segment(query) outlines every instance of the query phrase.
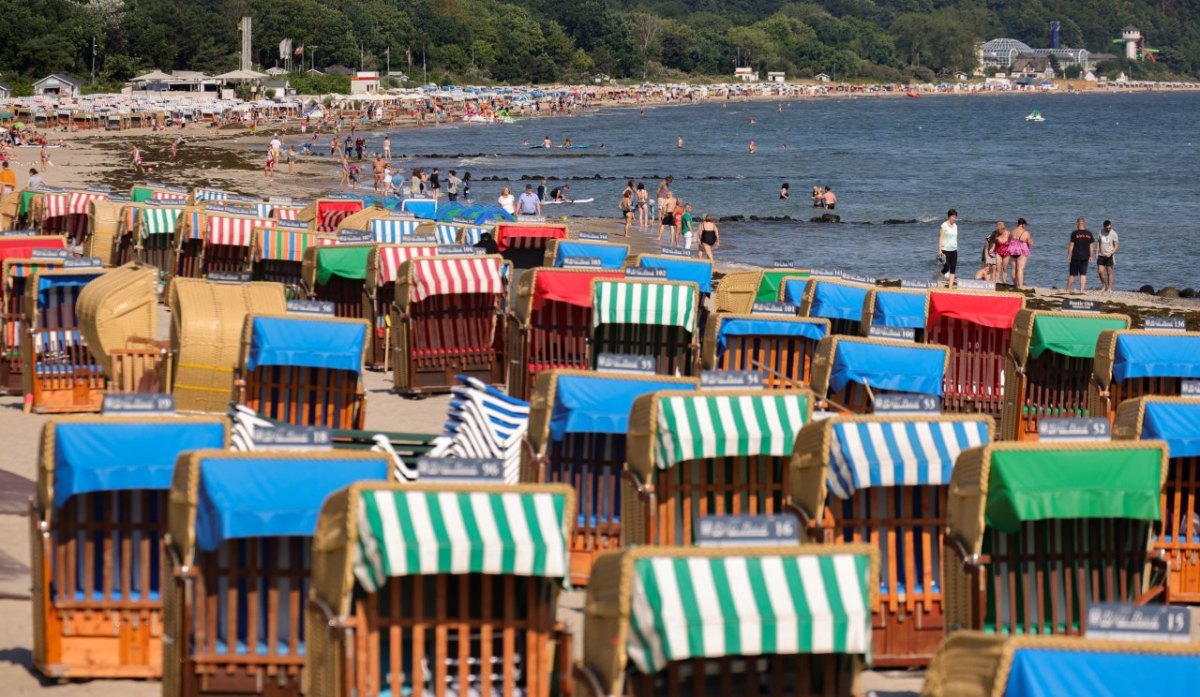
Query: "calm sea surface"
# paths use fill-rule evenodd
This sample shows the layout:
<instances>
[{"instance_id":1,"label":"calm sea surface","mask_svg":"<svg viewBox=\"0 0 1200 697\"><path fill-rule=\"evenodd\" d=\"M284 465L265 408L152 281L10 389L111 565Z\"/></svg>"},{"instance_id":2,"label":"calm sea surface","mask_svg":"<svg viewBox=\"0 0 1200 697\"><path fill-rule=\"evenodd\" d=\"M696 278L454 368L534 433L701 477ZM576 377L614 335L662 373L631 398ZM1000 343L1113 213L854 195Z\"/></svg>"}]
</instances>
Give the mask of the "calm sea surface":
<instances>
[{"instance_id":1,"label":"calm sea surface","mask_svg":"<svg viewBox=\"0 0 1200 697\"><path fill-rule=\"evenodd\" d=\"M752 221L723 223L719 261L757 265L788 258L803 266L835 266L853 272L891 278L927 279L932 272L938 224L951 206L960 212L960 273L974 273L984 237L997 220L1028 219L1035 243L1027 280L1039 286L1064 286L1067 236L1080 215L1095 233L1108 218L1122 237L1116 276L1119 287L1200 286L1195 266L1200 259L1200 133L1196 126L1200 93L820 100L804 102L715 104L607 112L555 119L530 119L503 126L456 125L391 133L393 153L410 156L400 167L421 166L472 172L474 200L493 201L504 184L523 189L522 176L544 176L569 181L573 198L596 198L595 203L547 208L549 214L617 216L617 203L625 179L642 180L653 193L661 176L674 175L676 195L693 204L698 214L794 217L805 222ZM839 197L840 224L812 224L808 193L814 184L831 186ZM547 134L557 143L568 137L589 149L528 149L522 142L539 143ZM780 201L777 193L782 182L791 184L792 201ZM1027 123L1023 117L1036 107L1047 122ZM503 177L508 182L480 181L485 177ZM753 138L759 153L746 153ZM883 225L888 219L917 222ZM686 147L675 147L681 134Z\"/></svg>"}]
</instances>

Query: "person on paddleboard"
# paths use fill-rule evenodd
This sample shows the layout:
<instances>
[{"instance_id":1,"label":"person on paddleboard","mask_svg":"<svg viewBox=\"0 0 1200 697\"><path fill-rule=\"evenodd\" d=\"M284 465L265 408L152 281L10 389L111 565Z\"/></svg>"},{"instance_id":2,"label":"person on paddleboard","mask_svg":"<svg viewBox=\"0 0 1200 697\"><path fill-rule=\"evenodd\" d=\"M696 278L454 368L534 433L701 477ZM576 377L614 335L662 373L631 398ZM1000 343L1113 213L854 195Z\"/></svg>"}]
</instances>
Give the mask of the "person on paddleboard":
<instances>
[{"instance_id":1,"label":"person on paddleboard","mask_svg":"<svg viewBox=\"0 0 1200 697\"><path fill-rule=\"evenodd\" d=\"M554 188L550 192L550 200L560 202L565 202L569 200L567 196L570 186L569 184L563 184L562 186Z\"/></svg>"}]
</instances>

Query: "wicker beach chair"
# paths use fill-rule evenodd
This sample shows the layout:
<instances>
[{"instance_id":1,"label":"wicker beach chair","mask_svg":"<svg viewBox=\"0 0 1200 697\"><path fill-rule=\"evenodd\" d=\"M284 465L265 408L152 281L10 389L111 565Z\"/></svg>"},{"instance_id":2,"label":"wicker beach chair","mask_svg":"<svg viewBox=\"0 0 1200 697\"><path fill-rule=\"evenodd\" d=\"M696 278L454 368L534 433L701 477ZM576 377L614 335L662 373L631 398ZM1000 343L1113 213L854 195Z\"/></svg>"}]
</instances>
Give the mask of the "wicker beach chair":
<instances>
[{"instance_id":1,"label":"wicker beach chair","mask_svg":"<svg viewBox=\"0 0 1200 697\"><path fill-rule=\"evenodd\" d=\"M550 239L569 239L568 225L545 222L499 222L495 225L493 236L501 255L519 269L527 269L541 265Z\"/></svg>"},{"instance_id":2,"label":"wicker beach chair","mask_svg":"<svg viewBox=\"0 0 1200 697\"><path fill-rule=\"evenodd\" d=\"M33 666L48 678L158 677L161 673L163 535L166 531L168 492L177 455L187 450L226 447L229 428L221 418L80 417L49 420L42 429L37 487L30 511L34 621Z\"/></svg>"},{"instance_id":3,"label":"wicker beach chair","mask_svg":"<svg viewBox=\"0 0 1200 697\"><path fill-rule=\"evenodd\" d=\"M701 340L707 327L710 310L710 301L714 287L712 263L706 260L672 256L668 255L638 254L627 262L627 268L640 268L661 269L666 273L665 280L671 281L696 283L701 296L699 303L697 326L701 332Z\"/></svg>"},{"instance_id":4,"label":"wicker beach chair","mask_svg":"<svg viewBox=\"0 0 1200 697\"><path fill-rule=\"evenodd\" d=\"M812 278L805 283L803 293L798 304L800 316L824 318L830 320L830 331L831 335L862 336L862 315L865 299L872 286L826 278ZM793 282L784 284L783 290L787 294L781 300L794 303L796 299L794 291L798 283Z\"/></svg>"},{"instance_id":5,"label":"wicker beach chair","mask_svg":"<svg viewBox=\"0 0 1200 697\"><path fill-rule=\"evenodd\" d=\"M502 324L506 287L503 277L504 261L496 255L458 257L417 257L402 263L398 271L392 317L394 343L393 366L394 388L404 394L447 391L456 384L455 375L465 375L493 385L504 382Z\"/></svg>"},{"instance_id":6,"label":"wicker beach chair","mask_svg":"<svg viewBox=\"0 0 1200 697\"><path fill-rule=\"evenodd\" d=\"M296 220L310 222L317 231L327 233L335 232L346 218L363 210L364 205L362 200L351 195L343 197L334 197L318 198L296 214Z\"/></svg>"},{"instance_id":7,"label":"wicker beach chair","mask_svg":"<svg viewBox=\"0 0 1200 697\"><path fill-rule=\"evenodd\" d=\"M702 366L709 370L754 370L763 372L765 385L770 388L809 387L811 367L818 343L829 332L829 321L825 319L778 317L751 314L715 313L709 317L702 348Z\"/></svg>"},{"instance_id":8,"label":"wicker beach chair","mask_svg":"<svg viewBox=\"0 0 1200 697\"><path fill-rule=\"evenodd\" d=\"M1168 467L1166 445L1158 440L1132 443L1086 442L1064 443L997 443L961 452L951 477L943 577L947 632L970 628L996 634L1081 634L1087 607L1100 602L1143 604L1162 594L1165 580L1161 569L1152 569L1150 528L1162 517L1160 498Z\"/></svg>"},{"instance_id":9,"label":"wicker beach chair","mask_svg":"<svg viewBox=\"0 0 1200 697\"><path fill-rule=\"evenodd\" d=\"M379 697L386 694L440 697L465 694L546 696L564 693L570 657L569 637L556 617L558 592L569 571L567 545L576 515L573 490L563 485L412 484L395 485L359 483L332 496L323 507L314 544L313 587L308 618L306 665L310 697Z\"/></svg>"},{"instance_id":10,"label":"wicker beach chair","mask_svg":"<svg viewBox=\"0 0 1200 697\"><path fill-rule=\"evenodd\" d=\"M130 200L134 203L141 203L154 200L175 202L185 206L188 201L190 192L185 188L179 187L172 187L154 183L134 183L130 189Z\"/></svg>"},{"instance_id":11,"label":"wicker beach chair","mask_svg":"<svg viewBox=\"0 0 1200 697\"><path fill-rule=\"evenodd\" d=\"M387 244L397 244L407 242L406 238L416 235L418 229L425 221L410 215L386 214L381 216L370 219L366 227L373 235L376 242Z\"/></svg>"},{"instance_id":12,"label":"wicker beach chair","mask_svg":"<svg viewBox=\"0 0 1200 697\"><path fill-rule=\"evenodd\" d=\"M1097 697L1144 694L1150 691L1163 694L1187 693L1194 689L1196 675L1200 673L1200 650L1195 643L1168 643L1159 641L1094 639L1074 637L1003 637L977 632L958 632L950 637L939 650L925 677L922 697L1048 697L1052 695L1085 694Z\"/></svg>"},{"instance_id":13,"label":"wicker beach chair","mask_svg":"<svg viewBox=\"0 0 1200 697\"><path fill-rule=\"evenodd\" d=\"M252 253L251 270L254 280L281 283L285 288L288 299L303 299L308 294L303 281L303 262L308 248L336 245L336 239L331 236L281 221L271 228L256 227L252 234Z\"/></svg>"},{"instance_id":14,"label":"wicker beach chair","mask_svg":"<svg viewBox=\"0 0 1200 697\"><path fill-rule=\"evenodd\" d=\"M872 413L875 395L897 393L920 395L941 396L944 383L944 375L950 352L945 346L917 344L899 341L840 336L830 336L822 340L818 346L812 370L811 388L821 402L820 408L842 409L854 413Z\"/></svg>"},{"instance_id":15,"label":"wicker beach chair","mask_svg":"<svg viewBox=\"0 0 1200 697\"><path fill-rule=\"evenodd\" d=\"M623 544L692 545L702 515L783 513L789 491L789 464L796 434L811 417L813 395L808 390L723 390L694 392L662 391L637 397L630 412L626 451L626 469L622 481L621 523Z\"/></svg>"},{"instance_id":16,"label":"wicker beach chair","mask_svg":"<svg viewBox=\"0 0 1200 697\"><path fill-rule=\"evenodd\" d=\"M1168 567L1166 601L1173 603L1200 604L1200 481L1200 440L1197 436L1196 424L1200 422L1200 401L1185 398L1148 396L1124 401L1117 412L1113 429L1113 437L1124 440L1152 439L1166 442L1169 448L1169 465L1161 503L1163 515L1161 524L1155 531L1154 548L1164 554Z\"/></svg>"},{"instance_id":17,"label":"wicker beach chair","mask_svg":"<svg viewBox=\"0 0 1200 697\"><path fill-rule=\"evenodd\" d=\"M61 268L64 260L56 258L32 259L35 249L65 249L65 239L59 236L0 238L0 324L2 331L0 338L3 353L0 357L0 391L9 394L22 394L24 389L22 375L23 371L22 344L27 337L25 304L27 287L38 273Z\"/></svg>"},{"instance_id":18,"label":"wicker beach chair","mask_svg":"<svg viewBox=\"0 0 1200 697\"><path fill-rule=\"evenodd\" d=\"M401 264L411 258L422 256L436 256L438 248L434 246L409 244L379 244L369 250L363 300L363 314L372 328L367 364L370 368L383 370L390 367L392 337L390 312L395 300L395 292L397 276Z\"/></svg>"},{"instance_id":19,"label":"wicker beach chair","mask_svg":"<svg viewBox=\"0 0 1200 697\"><path fill-rule=\"evenodd\" d=\"M621 547L621 480L626 452L626 436L630 411L636 397L660 390L678 391L698 388L697 379L634 375L574 370L551 370L539 374L533 400L526 448L522 451L521 481L535 483L562 483L574 487L579 505L578 519L570 543L572 585L586 585L596 556Z\"/></svg>"},{"instance_id":20,"label":"wicker beach chair","mask_svg":"<svg viewBox=\"0 0 1200 697\"><path fill-rule=\"evenodd\" d=\"M164 600L163 695L299 695L306 648L306 615L313 537L321 505L330 494L358 481L388 481L391 464L387 457L376 453L322 452L266 452L242 453L225 450L200 450L180 456L171 485Z\"/></svg>"},{"instance_id":21,"label":"wicker beach chair","mask_svg":"<svg viewBox=\"0 0 1200 697\"><path fill-rule=\"evenodd\" d=\"M875 326L914 330L914 340L923 343L926 339L925 332L928 314L929 291L888 288L874 288L869 290L864 300L861 322L862 335L869 335L871 327Z\"/></svg>"},{"instance_id":22,"label":"wicker beach chair","mask_svg":"<svg viewBox=\"0 0 1200 697\"><path fill-rule=\"evenodd\" d=\"M459 244L474 245L480 241L482 233L487 232L494 235L494 224L488 222L484 223L462 222L458 221L454 222L437 221L434 225L434 232L437 236L439 244ZM424 225L420 230L424 233Z\"/></svg>"},{"instance_id":23,"label":"wicker beach chair","mask_svg":"<svg viewBox=\"0 0 1200 697\"><path fill-rule=\"evenodd\" d=\"M24 402L26 411L41 413L92 412L99 411L108 384L102 366L94 359L80 330L76 307L81 290L90 282L102 276L106 271L96 269L46 271L38 274L26 289L25 308L27 336L22 344Z\"/></svg>"},{"instance_id":24,"label":"wicker beach chair","mask_svg":"<svg viewBox=\"0 0 1200 697\"><path fill-rule=\"evenodd\" d=\"M876 551L860 544L841 547L794 545L789 546L709 548L648 546L603 555L597 562L584 609L584 652L574 674L577 697L715 695L760 695L774 697L847 697L859 693L856 682L864 660L871 652L870 609L876 602L872 579L878 574Z\"/></svg>"},{"instance_id":25,"label":"wicker beach chair","mask_svg":"<svg viewBox=\"0 0 1200 697\"><path fill-rule=\"evenodd\" d=\"M335 316L347 318L363 318L368 261L374 244L340 244L332 246L311 246L305 249L302 267L302 282L309 298L333 302Z\"/></svg>"},{"instance_id":26,"label":"wicker beach chair","mask_svg":"<svg viewBox=\"0 0 1200 697\"><path fill-rule=\"evenodd\" d=\"M156 393L166 391L170 384L170 343L157 341L158 270L148 265L132 262L124 266L111 270L88 284L80 291L76 308L80 332L91 354L109 379L109 391L121 393Z\"/></svg>"},{"instance_id":27,"label":"wicker beach chair","mask_svg":"<svg viewBox=\"0 0 1200 697\"><path fill-rule=\"evenodd\" d=\"M550 239L546 246L543 267L574 267L597 268L613 270L623 268L629 255L629 245L586 240Z\"/></svg>"},{"instance_id":28,"label":"wicker beach chair","mask_svg":"<svg viewBox=\"0 0 1200 697\"><path fill-rule=\"evenodd\" d=\"M138 207L131 206L126 210L135 212L134 227L130 228L130 236L124 244L128 245L127 251L123 251L120 256L121 261L135 260L150 264L158 269L162 279L170 276L174 270L176 229L180 222L190 212L175 201L160 201L146 201Z\"/></svg>"},{"instance_id":29,"label":"wicker beach chair","mask_svg":"<svg viewBox=\"0 0 1200 697\"><path fill-rule=\"evenodd\" d=\"M361 377L368 333L366 321L325 317L251 314L246 316L241 341L239 368L234 381L238 404L243 404L269 419L302 426L322 426L339 429L361 429L365 421L366 400Z\"/></svg>"},{"instance_id":30,"label":"wicker beach chair","mask_svg":"<svg viewBox=\"0 0 1200 697\"><path fill-rule=\"evenodd\" d=\"M378 218L385 218L392 213L386 209L374 204L349 213L336 222L333 229L328 231L321 230L327 234L336 234L343 230L360 230L369 229L372 221ZM318 230L319 225L318 219L308 217L315 209L311 203L300 208L292 218L298 222L302 222L313 230Z\"/></svg>"},{"instance_id":31,"label":"wicker beach chair","mask_svg":"<svg viewBox=\"0 0 1200 697\"><path fill-rule=\"evenodd\" d=\"M1015 318L1009 355L1006 361L1004 385L1004 407L1000 423L1001 437L1006 440L1032 441L1038 439L1038 422L1041 417L1089 417L1088 390L1093 377L1097 343L1102 331L1127 329L1130 321L1127 316L1116 314L1090 314L1021 310Z\"/></svg>"},{"instance_id":32,"label":"wicker beach chair","mask_svg":"<svg viewBox=\"0 0 1200 697\"><path fill-rule=\"evenodd\" d=\"M699 291L695 283L635 279L613 280L598 278L592 280L592 322L591 363L594 368L601 353L625 354L652 357L655 361L655 372L664 375L694 375L698 368L699 357L698 316Z\"/></svg>"},{"instance_id":33,"label":"wicker beach chair","mask_svg":"<svg viewBox=\"0 0 1200 697\"><path fill-rule=\"evenodd\" d=\"M81 246L88 231L88 202L92 200L107 200L109 195L103 192L57 190L38 193L33 199L31 214L35 227L45 235L64 235L72 246Z\"/></svg>"},{"instance_id":34,"label":"wicker beach chair","mask_svg":"<svg viewBox=\"0 0 1200 697\"><path fill-rule=\"evenodd\" d=\"M114 265L118 241L122 230L123 212L129 200L119 200L113 199L95 199L87 202L87 211L88 231L83 241L82 251L83 256L99 258L104 265Z\"/></svg>"},{"instance_id":35,"label":"wicker beach chair","mask_svg":"<svg viewBox=\"0 0 1200 697\"><path fill-rule=\"evenodd\" d=\"M538 373L546 370L590 367L588 349L592 319L592 303L591 282L595 278L622 279L620 272L583 269L557 269L538 267L524 272L519 279L515 307L508 314L508 385L510 394L523 399L530 399Z\"/></svg>"},{"instance_id":36,"label":"wicker beach chair","mask_svg":"<svg viewBox=\"0 0 1200 697\"><path fill-rule=\"evenodd\" d=\"M756 300L763 273L761 270L744 270L727 273L717 281L715 293L715 312L722 313L747 314L751 312L753 304Z\"/></svg>"},{"instance_id":37,"label":"wicker beach chair","mask_svg":"<svg viewBox=\"0 0 1200 697\"><path fill-rule=\"evenodd\" d=\"M878 604L872 607L872 661L874 666L920 666L927 663L943 638L945 624L942 589L942 540L946 519L948 486L956 457L962 450L991 442L995 425L990 417L974 415L943 415L935 416L847 416L807 424L797 436L792 461L791 500L802 521L805 540L829 544L862 543L879 550Z\"/></svg>"},{"instance_id":38,"label":"wicker beach chair","mask_svg":"<svg viewBox=\"0 0 1200 697\"><path fill-rule=\"evenodd\" d=\"M1089 385L1088 398L1089 415L1114 419L1121 403L1144 396L1178 396L1182 394L1182 383L1186 380L1200 379L1200 332L1122 331L1102 331L1097 342L1093 371L1094 378Z\"/></svg>"},{"instance_id":39,"label":"wicker beach chair","mask_svg":"<svg viewBox=\"0 0 1200 697\"><path fill-rule=\"evenodd\" d=\"M249 207L210 206L185 211L177 225L173 268L177 277L200 278L211 272L245 272L251 264L253 232L255 228L272 228L277 221L255 215L254 209Z\"/></svg>"}]
</instances>

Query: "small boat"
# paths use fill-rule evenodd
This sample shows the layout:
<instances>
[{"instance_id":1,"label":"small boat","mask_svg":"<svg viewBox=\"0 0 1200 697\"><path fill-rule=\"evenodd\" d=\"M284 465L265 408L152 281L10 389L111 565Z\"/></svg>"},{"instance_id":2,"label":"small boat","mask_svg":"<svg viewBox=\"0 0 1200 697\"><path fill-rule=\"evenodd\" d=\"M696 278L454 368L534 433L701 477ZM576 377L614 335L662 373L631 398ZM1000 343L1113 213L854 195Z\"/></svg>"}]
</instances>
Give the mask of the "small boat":
<instances>
[{"instance_id":1,"label":"small boat","mask_svg":"<svg viewBox=\"0 0 1200 697\"><path fill-rule=\"evenodd\" d=\"M1041 115L1039 111L1035 110L1026 116L1024 120L1031 122L1044 122L1045 118Z\"/></svg>"}]
</instances>

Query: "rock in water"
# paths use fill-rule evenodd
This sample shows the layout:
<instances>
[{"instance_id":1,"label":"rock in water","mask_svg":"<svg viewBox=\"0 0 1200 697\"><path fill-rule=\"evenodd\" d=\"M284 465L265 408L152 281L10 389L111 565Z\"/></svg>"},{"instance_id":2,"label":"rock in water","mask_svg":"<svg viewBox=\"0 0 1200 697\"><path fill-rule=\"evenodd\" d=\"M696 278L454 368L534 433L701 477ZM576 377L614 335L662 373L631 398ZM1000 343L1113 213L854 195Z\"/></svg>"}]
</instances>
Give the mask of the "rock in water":
<instances>
[{"instance_id":1,"label":"rock in water","mask_svg":"<svg viewBox=\"0 0 1200 697\"><path fill-rule=\"evenodd\" d=\"M1192 298L1196 297L1196 293L1195 289L1189 287L1180 291L1180 298Z\"/></svg>"},{"instance_id":2,"label":"rock in water","mask_svg":"<svg viewBox=\"0 0 1200 697\"><path fill-rule=\"evenodd\" d=\"M1180 293L1178 288L1173 287L1166 287L1161 289L1158 293L1158 297L1171 298L1176 298L1180 297Z\"/></svg>"},{"instance_id":3,"label":"rock in water","mask_svg":"<svg viewBox=\"0 0 1200 697\"><path fill-rule=\"evenodd\" d=\"M1156 294L1155 290L1152 285L1146 284L1139 288L1139 293L1152 295Z\"/></svg>"},{"instance_id":4,"label":"rock in water","mask_svg":"<svg viewBox=\"0 0 1200 697\"><path fill-rule=\"evenodd\" d=\"M817 223L840 223L840 216L832 213L826 213L819 216L816 216L810 219L810 222Z\"/></svg>"}]
</instances>

